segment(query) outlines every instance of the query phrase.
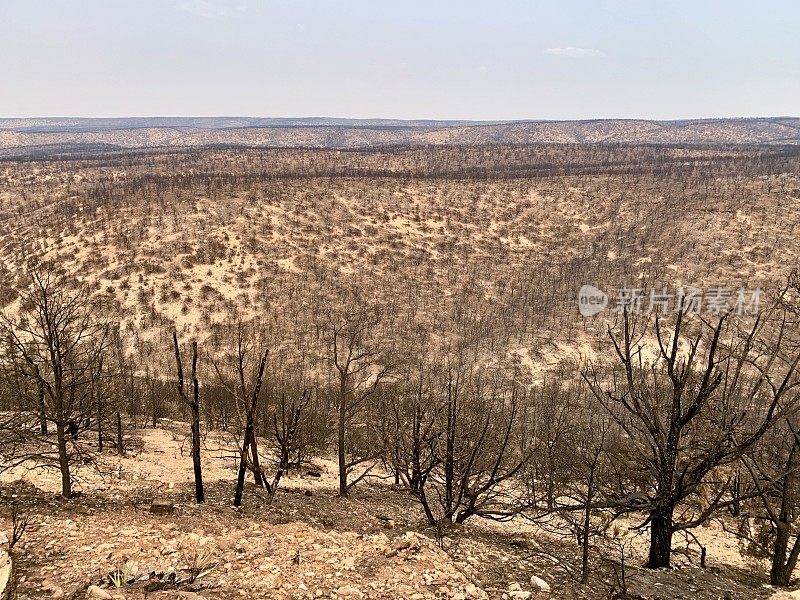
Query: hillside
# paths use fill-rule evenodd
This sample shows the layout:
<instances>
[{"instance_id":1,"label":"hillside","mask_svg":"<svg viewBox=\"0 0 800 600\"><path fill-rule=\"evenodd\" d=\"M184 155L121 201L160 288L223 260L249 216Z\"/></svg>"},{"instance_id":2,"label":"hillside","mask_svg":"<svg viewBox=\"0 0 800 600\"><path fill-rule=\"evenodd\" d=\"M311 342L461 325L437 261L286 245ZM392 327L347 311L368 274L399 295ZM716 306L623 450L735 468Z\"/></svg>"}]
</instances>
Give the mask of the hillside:
<instances>
[{"instance_id":1,"label":"hillside","mask_svg":"<svg viewBox=\"0 0 800 600\"><path fill-rule=\"evenodd\" d=\"M529 366L575 359L589 351L586 340L604 341L604 324L575 318L577 288L589 282L613 291L636 281L701 287L721 286L772 289L787 277L799 254L800 196L796 153L636 149L611 151L555 146L538 150L487 148L355 153L320 151L212 151L171 154L109 155L85 159L6 163L0 172L0 265L11 278L33 254L55 259L63 269L89 282L117 305L124 323L138 334L159 339L173 327L202 332L234 310L256 315L265 305L288 321L314 321L314 315L298 315L339 294L338 287L359 288L380 305L390 303L396 319L414 318L414 326L445 337L459 331L495 357L522 358Z\"/></svg>"}]
</instances>

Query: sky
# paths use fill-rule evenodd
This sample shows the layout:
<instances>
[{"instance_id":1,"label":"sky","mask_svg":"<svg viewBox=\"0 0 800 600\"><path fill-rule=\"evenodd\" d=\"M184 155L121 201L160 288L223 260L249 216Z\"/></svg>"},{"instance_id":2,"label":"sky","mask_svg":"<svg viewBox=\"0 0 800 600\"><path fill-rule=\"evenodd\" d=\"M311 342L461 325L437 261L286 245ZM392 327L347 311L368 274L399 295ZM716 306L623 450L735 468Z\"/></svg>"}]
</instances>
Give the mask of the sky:
<instances>
[{"instance_id":1,"label":"sky","mask_svg":"<svg viewBox=\"0 0 800 600\"><path fill-rule=\"evenodd\" d=\"M513 119L680 118L800 115L800 3L795 0L617 0L485 0L0 0L0 117L63 116L106 117L145 116L235 116L509 120Z\"/></svg>"}]
</instances>

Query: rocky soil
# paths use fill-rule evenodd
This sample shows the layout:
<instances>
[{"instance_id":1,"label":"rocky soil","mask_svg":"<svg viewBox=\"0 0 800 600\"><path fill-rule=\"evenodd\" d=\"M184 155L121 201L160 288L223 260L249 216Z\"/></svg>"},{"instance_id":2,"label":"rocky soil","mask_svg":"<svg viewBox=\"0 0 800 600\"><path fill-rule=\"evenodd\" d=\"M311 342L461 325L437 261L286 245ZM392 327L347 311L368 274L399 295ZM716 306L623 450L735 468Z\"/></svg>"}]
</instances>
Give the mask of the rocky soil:
<instances>
[{"instance_id":1,"label":"rocky soil","mask_svg":"<svg viewBox=\"0 0 800 600\"><path fill-rule=\"evenodd\" d=\"M313 468L292 474L272 504L254 485L247 488L243 508L231 507L234 473L229 445L223 438L208 435L204 456L207 502L200 507L192 502L191 472L180 423L164 423L164 429L137 430L139 453L123 458L105 454L78 472L80 496L72 501L59 500L57 473L16 469L0 479L0 504L30 514L30 526L15 550L19 598L116 598L373 598L377 599L490 598L606 598L623 589L611 561L599 557L589 585L582 586L570 575L578 570L579 550L563 539L548 536L525 523L469 523L461 529L438 531L425 525L414 499L380 479L366 482L347 499L337 498L333 463L321 459ZM636 567L635 551L624 577L630 598L742 599L769 598L775 591L764 585L762 570L751 570L722 551L718 560L712 546L708 570L684 564L671 571L653 573ZM152 500L175 506L171 514L151 514ZM3 520L0 529L10 530L10 522Z\"/></svg>"}]
</instances>

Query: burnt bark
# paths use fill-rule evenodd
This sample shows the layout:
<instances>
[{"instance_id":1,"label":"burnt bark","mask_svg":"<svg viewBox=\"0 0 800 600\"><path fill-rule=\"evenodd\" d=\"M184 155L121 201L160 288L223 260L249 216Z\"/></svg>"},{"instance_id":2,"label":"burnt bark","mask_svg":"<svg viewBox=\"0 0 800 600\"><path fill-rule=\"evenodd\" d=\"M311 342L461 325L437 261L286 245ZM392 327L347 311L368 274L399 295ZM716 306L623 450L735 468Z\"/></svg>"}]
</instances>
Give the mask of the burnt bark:
<instances>
[{"instance_id":1,"label":"burnt bark","mask_svg":"<svg viewBox=\"0 0 800 600\"><path fill-rule=\"evenodd\" d=\"M647 567L652 569L667 568L671 566L671 559L673 528L673 518L674 508L670 506L656 508L651 514L650 521L650 540Z\"/></svg>"},{"instance_id":2,"label":"burnt bark","mask_svg":"<svg viewBox=\"0 0 800 600\"><path fill-rule=\"evenodd\" d=\"M191 378L193 391L191 399L187 396L184 384L184 376L181 355L176 332L172 332L177 369L178 389L180 397L185 405L190 407L192 420L191 427L192 449L192 457L195 485L195 495L197 503L204 503L204 489L202 477L201 452L199 384L197 376L197 363L198 357L196 340L191 343L192 353Z\"/></svg>"},{"instance_id":3,"label":"burnt bark","mask_svg":"<svg viewBox=\"0 0 800 600\"><path fill-rule=\"evenodd\" d=\"M73 496L69 463L69 456L67 446L67 434L63 422L58 421L56 426L59 466L61 474L62 492L63 497L69 499Z\"/></svg>"}]
</instances>

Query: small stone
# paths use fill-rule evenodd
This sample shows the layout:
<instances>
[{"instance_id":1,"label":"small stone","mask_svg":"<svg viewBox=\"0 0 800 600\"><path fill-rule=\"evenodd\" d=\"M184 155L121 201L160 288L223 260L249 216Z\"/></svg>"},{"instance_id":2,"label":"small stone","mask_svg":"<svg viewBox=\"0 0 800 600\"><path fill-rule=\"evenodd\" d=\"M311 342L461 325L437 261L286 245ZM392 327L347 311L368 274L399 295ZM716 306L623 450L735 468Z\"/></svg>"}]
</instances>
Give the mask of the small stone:
<instances>
[{"instance_id":1,"label":"small stone","mask_svg":"<svg viewBox=\"0 0 800 600\"><path fill-rule=\"evenodd\" d=\"M112 595L106 591L95 585L90 585L86 591L86 597L91 598L97 600L113 600Z\"/></svg>"},{"instance_id":2,"label":"small stone","mask_svg":"<svg viewBox=\"0 0 800 600\"><path fill-rule=\"evenodd\" d=\"M547 582L535 575L532 575L530 581L531 586L540 590L548 592L551 591L550 585Z\"/></svg>"},{"instance_id":3,"label":"small stone","mask_svg":"<svg viewBox=\"0 0 800 600\"><path fill-rule=\"evenodd\" d=\"M340 596L350 598L360 598L364 595L359 589L353 586L348 585L344 585L339 587L336 591L337 596Z\"/></svg>"}]
</instances>

